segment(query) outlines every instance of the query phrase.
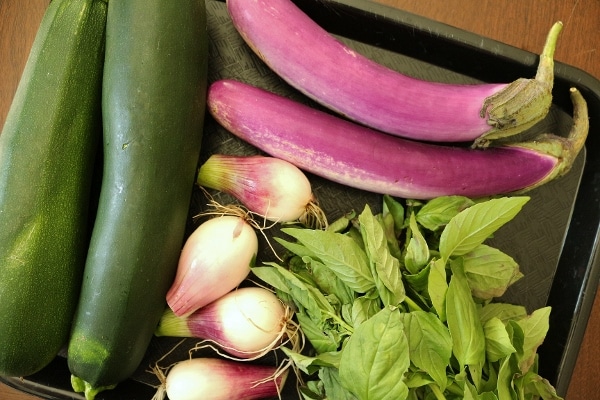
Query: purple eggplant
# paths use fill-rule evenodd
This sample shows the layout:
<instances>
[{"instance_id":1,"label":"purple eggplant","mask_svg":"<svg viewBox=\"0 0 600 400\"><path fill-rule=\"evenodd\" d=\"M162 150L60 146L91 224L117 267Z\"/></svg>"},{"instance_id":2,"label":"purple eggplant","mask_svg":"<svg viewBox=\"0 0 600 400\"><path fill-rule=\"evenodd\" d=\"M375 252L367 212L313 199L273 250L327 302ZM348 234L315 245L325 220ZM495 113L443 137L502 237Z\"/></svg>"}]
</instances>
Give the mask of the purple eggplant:
<instances>
[{"instance_id":1,"label":"purple eggplant","mask_svg":"<svg viewBox=\"0 0 600 400\"><path fill-rule=\"evenodd\" d=\"M209 112L222 126L235 135L272 156L288 161L301 169L338 183L372 192L406 198L427 199L445 195L462 195L474 198L525 191L541 185L567 172L584 144L589 128L587 105L581 93L575 87L570 90L574 106L573 125L567 138L551 134L542 134L530 141L482 149L422 142L396 137L374 130L261 89L235 80L220 80L209 87L208 104Z\"/></svg>"},{"instance_id":2,"label":"purple eggplant","mask_svg":"<svg viewBox=\"0 0 600 400\"><path fill-rule=\"evenodd\" d=\"M311 19L290 0L227 0L227 7L234 25L245 41L270 68L291 85L312 99L354 121L391 134L424 141L445 142L475 141L475 146L486 147L491 140L516 134L528 129L546 116L552 103L554 52L562 23L555 23L549 33L543 50L535 79L520 78L511 83L446 84L418 79L400 73L375 62L356 52L326 31Z\"/></svg>"}]
</instances>

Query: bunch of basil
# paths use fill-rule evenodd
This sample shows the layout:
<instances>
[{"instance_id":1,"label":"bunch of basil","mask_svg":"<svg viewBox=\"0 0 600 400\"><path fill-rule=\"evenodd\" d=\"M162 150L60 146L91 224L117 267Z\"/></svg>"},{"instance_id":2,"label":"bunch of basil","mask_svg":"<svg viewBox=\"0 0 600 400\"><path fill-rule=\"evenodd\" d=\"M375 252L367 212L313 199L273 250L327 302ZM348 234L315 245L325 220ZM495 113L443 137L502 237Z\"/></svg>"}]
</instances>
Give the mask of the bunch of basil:
<instances>
[{"instance_id":1,"label":"bunch of basil","mask_svg":"<svg viewBox=\"0 0 600 400\"><path fill-rule=\"evenodd\" d=\"M484 243L494 232L516 216L530 198L524 196L506 197L477 201L458 196L439 197L428 202L410 201L401 203L386 195L382 213L375 216L367 205L359 215L349 215L334 222L325 231L292 227L281 230L292 239L275 238L290 254L280 263L267 263L253 268L254 274L274 288L281 299L295 307L299 326L311 345L309 351L298 352L282 348L300 373L300 394L305 399L394 399L559 399L552 385L537 374L537 348L543 342L549 327L550 307L545 307L528 314L525 307L491 301L522 276L517 263L508 255Z\"/></svg>"}]
</instances>

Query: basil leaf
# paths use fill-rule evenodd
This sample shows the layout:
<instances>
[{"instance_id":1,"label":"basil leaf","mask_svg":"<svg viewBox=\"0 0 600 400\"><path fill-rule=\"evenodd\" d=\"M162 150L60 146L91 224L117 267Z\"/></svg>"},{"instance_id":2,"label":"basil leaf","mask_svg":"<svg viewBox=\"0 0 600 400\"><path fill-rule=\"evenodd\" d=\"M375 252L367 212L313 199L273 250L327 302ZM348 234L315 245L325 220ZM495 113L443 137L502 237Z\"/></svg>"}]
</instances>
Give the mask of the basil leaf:
<instances>
[{"instance_id":1,"label":"basil leaf","mask_svg":"<svg viewBox=\"0 0 600 400\"><path fill-rule=\"evenodd\" d=\"M326 399L331 400L358 400L353 394L343 387L340 381L339 372L337 369L331 368L322 368L319 372L319 377L323 383Z\"/></svg>"},{"instance_id":2,"label":"basil leaf","mask_svg":"<svg viewBox=\"0 0 600 400\"><path fill-rule=\"evenodd\" d=\"M463 400L480 400L477 389L476 390L475 386L468 381L465 381L465 387L464 391Z\"/></svg>"},{"instance_id":3,"label":"basil leaf","mask_svg":"<svg viewBox=\"0 0 600 400\"><path fill-rule=\"evenodd\" d=\"M405 213L404 208L401 203L397 201L389 195L383 195L383 212L384 216L388 214L392 216L394 223L394 227L396 232L400 232L404 225L404 219Z\"/></svg>"},{"instance_id":4,"label":"basil leaf","mask_svg":"<svg viewBox=\"0 0 600 400\"><path fill-rule=\"evenodd\" d=\"M484 392L479 396L479 400L499 400L495 393L491 392Z\"/></svg>"},{"instance_id":5,"label":"basil leaf","mask_svg":"<svg viewBox=\"0 0 600 400\"><path fill-rule=\"evenodd\" d=\"M313 276L309 267L311 261L310 257L304 257L294 256L289 259L287 265L287 269L307 284L313 286L317 286L316 282Z\"/></svg>"},{"instance_id":6,"label":"basil leaf","mask_svg":"<svg viewBox=\"0 0 600 400\"><path fill-rule=\"evenodd\" d=\"M340 233L346 231L350 225L352 220L356 216L354 211L352 211L332 222L327 226L327 230L334 232L338 232Z\"/></svg>"},{"instance_id":7,"label":"basil leaf","mask_svg":"<svg viewBox=\"0 0 600 400\"><path fill-rule=\"evenodd\" d=\"M481 391L482 387L485 383L483 379L483 373L484 361L479 363L473 363L468 365L468 371L470 375L472 381L478 391Z\"/></svg>"},{"instance_id":8,"label":"basil leaf","mask_svg":"<svg viewBox=\"0 0 600 400\"><path fill-rule=\"evenodd\" d=\"M362 400L395 400L408 398L408 388L404 382L403 376L410 366L408 346L399 311L386 307L370 319L360 325L346 343L342 351L339 372L342 385Z\"/></svg>"},{"instance_id":9,"label":"basil leaf","mask_svg":"<svg viewBox=\"0 0 600 400\"><path fill-rule=\"evenodd\" d=\"M252 273L254 274L264 282L273 287L277 289L287 293L289 292L289 288L283 276L279 273L278 269L270 266L256 266L251 269Z\"/></svg>"},{"instance_id":10,"label":"basil leaf","mask_svg":"<svg viewBox=\"0 0 600 400\"><path fill-rule=\"evenodd\" d=\"M320 323L315 321L302 312L297 312L296 317L306 338L311 344L314 349L318 354L330 352L338 350L340 346L340 335L331 328L326 329L324 321Z\"/></svg>"},{"instance_id":11,"label":"basil leaf","mask_svg":"<svg viewBox=\"0 0 600 400\"><path fill-rule=\"evenodd\" d=\"M296 255L300 257L306 257L317 258L317 256L305 246L299 243L295 242L291 242L281 238L275 237L275 241L282 245L286 249Z\"/></svg>"},{"instance_id":12,"label":"basil leaf","mask_svg":"<svg viewBox=\"0 0 600 400\"><path fill-rule=\"evenodd\" d=\"M489 392L497 396L498 376L499 362L488 362L486 366L485 371L487 379L481 386L480 392L484 393Z\"/></svg>"},{"instance_id":13,"label":"basil leaf","mask_svg":"<svg viewBox=\"0 0 600 400\"><path fill-rule=\"evenodd\" d=\"M446 299L446 308L447 324L451 334L453 343L453 352L461 366L474 365L479 365L485 363L485 338L482 325L479 319L478 311L475 303L472 297L460 260L457 260L450 265L453 273L448 288Z\"/></svg>"},{"instance_id":14,"label":"basil leaf","mask_svg":"<svg viewBox=\"0 0 600 400\"><path fill-rule=\"evenodd\" d=\"M351 304L345 303L347 304L342 304L341 309L341 316L344 322L352 326L353 326L352 308L352 304Z\"/></svg>"},{"instance_id":15,"label":"basil leaf","mask_svg":"<svg viewBox=\"0 0 600 400\"><path fill-rule=\"evenodd\" d=\"M458 256L466 254L474 249L506 223L514 218L529 199L529 197L521 196L523 197L506 197L493 199L480 203L474 205L464 210L452 218L441 234L439 249L443 259L448 259L452 256Z\"/></svg>"},{"instance_id":16,"label":"basil leaf","mask_svg":"<svg viewBox=\"0 0 600 400\"><path fill-rule=\"evenodd\" d=\"M448 288L446 267L446 263L441 259L431 261L428 279L428 292L431 302L441 321L445 322L447 318L446 313L446 301Z\"/></svg>"},{"instance_id":17,"label":"basil leaf","mask_svg":"<svg viewBox=\"0 0 600 400\"><path fill-rule=\"evenodd\" d=\"M549 381L543 378L537 374L532 372L528 372L524 378L524 385L528 393L531 393L539 396L545 400L562 400L562 398L557 395L555 388L551 385Z\"/></svg>"},{"instance_id":18,"label":"basil leaf","mask_svg":"<svg viewBox=\"0 0 600 400\"><path fill-rule=\"evenodd\" d=\"M409 224L411 237L407 246L404 261L405 268L412 274L416 274L427 265L430 255L428 244L419 229L416 221L415 214L411 212L409 219Z\"/></svg>"},{"instance_id":19,"label":"basil leaf","mask_svg":"<svg viewBox=\"0 0 600 400\"><path fill-rule=\"evenodd\" d=\"M367 205L363 212L359 215L360 229L369 263L372 275L375 279L375 283L382 301L384 305L389 305L396 306L405 300L405 292L400 270L400 265L399 260L392 256L389 250L383 229L378 219L373 216L369 207Z\"/></svg>"},{"instance_id":20,"label":"basil leaf","mask_svg":"<svg viewBox=\"0 0 600 400\"><path fill-rule=\"evenodd\" d=\"M504 324L511 320L520 319L527 316L527 312L525 307L520 305L516 305L504 303L489 303L485 305L479 310L480 319L483 325L489 320L493 318L499 318Z\"/></svg>"},{"instance_id":21,"label":"basil leaf","mask_svg":"<svg viewBox=\"0 0 600 400\"><path fill-rule=\"evenodd\" d=\"M506 325L507 332L508 332L511 339L513 345L516 350L516 355L522 358L524 353L525 334L521 326L516 321L510 320Z\"/></svg>"},{"instance_id":22,"label":"basil leaf","mask_svg":"<svg viewBox=\"0 0 600 400\"><path fill-rule=\"evenodd\" d=\"M463 256L463 262L465 273L470 287L474 296L483 300L490 300L494 298L502 296L506 291L508 287L523 277L518 265L513 258L498 249L482 244Z\"/></svg>"},{"instance_id":23,"label":"basil leaf","mask_svg":"<svg viewBox=\"0 0 600 400\"><path fill-rule=\"evenodd\" d=\"M419 293L427 290L429 282L430 266L431 265L427 265L416 274L404 274L404 278L407 284L415 291Z\"/></svg>"},{"instance_id":24,"label":"basil leaf","mask_svg":"<svg viewBox=\"0 0 600 400\"><path fill-rule=\"evenodd\" d=\"M323 293L330 295L334 295L338 298L342 304L348 304L353 302L355 297L354 294L355 292L347 285L328 267L319 261L311 260L310 265L310 269L316 285Z\"/></svg>"},{"instance_id":25,"label":"basil leaf","mask_svg":"<svg viewBox=\"0 0 600 400\"><path fill-rule=\"evenodd\" d=\"M370 298L363 296L355 299L352 305L352 324L355 328L365 321L371 318L381 310L379 300Z\"/></svg>"},{"instance_id":26,"label":"basil leaf","mask_svg":"<svg viewBox=\"0 0 600 400\"><path fill-rule=\"evenodd\" d=\"M436 382L432 379L429 375L422 371L409 370L405 375L405 382L409 389L421 388L429 385Z\"/></svg>"},{"instance_id":27,"label":"basil leaf","mask_svg":"<svg viewBox=\"0 0 600 400\"><path fill-rule=\"evenodd\" d=\"M375 286L374 280L369 267L369 261L365 253L351 237L338 233L325 230L313 230L297 228L284 228L282 231L298 240L309 251L313 258L317 258L329 268L345 283L353 290L360 293L365 293Z\"/></svg>"},{"instance_id":28,"label":"basil leaf","mask_svg":"<svg viewBox=\"0 0 600 400\"><path fill-rule=\"evenodd\" d=\"M428 373L434 380L442 391L445 390L447 383L446 369L449 363L452 352L452 340L449 332L446 326L433 314L422 311L416 311L414 312L401 314L404 330L408 340L409 349L411 362L417 367Z\"/></svg>"},{"instance_id":29,"label":"basil leaf","mask_svg":"<svg viewBox=\"0 0 600 400\"><path fill-rule=\"evenodd\" d=\"M304 386L299 387L298 390L302 400L321 400L325 399L324 386L322 381L318 380L312 380L307 382Z\"/></svg>"},{"instance_id":30,"label":"basil leaf","mask_svg":"<svg viewBox=\"0 0 600 400\"><path fill-rule=\"evenodd\" d=\"M393 256L399 259L402 257L402 250L399 243L398 239L396 235L396 229L395 231L393 216L390 214L386 214L381 217L381 221L386 239L387 244L390 251Z\"/></svg>"},{"instance_id":31,"label":"basil leaf","mask_svg":"<svg viewBox=\"0 0 600 400\"><path fill-rule=\"evenodd\" d=\"M417 222L427 229L434 232L438 230L449 223L450 220L461 211L475 204L471 199L463 196L442 196L428 201L418 212L416 216Z\"/></svg>"},{"instance_id":32,"label":"basil leaf","mask_svg":"<svg viewBox=\"0 0 600 400\"><path fill-rule=\"evenodd\" d=\"M551 307L543 307L543 308L536 310L529 316L515 322L522 328L524 336L523 349L523 354L518 357L520 372L525 373L530 370L530 368L534 362L536 357L538 347L542 344L549 328L549 318L551 310Z\"/></svg>"},{"instance_id":33,"label":"basil leaf","mask_svg":"<svg viewBox=\"0 0 600 400\"><path fill-rule=\"evenodd\" d=\"M253 272L262 280L268 283L279 290L290 295L294 300L297 306L302 307L314 321L319 321L323 319L323 314L335 314L335 310L321 292L313 286L307 284L297 276L288 270L274 263L270 263L269 266L261 267L254 267Z\"/></svg>"},{"instance_id":34,"label":"basil leaf","mask_svg":"<svg viewBox=\"0 0 600 400\"><path fill-rule=\"evenodd\" d=\"M292 360L295 366L299 368L303 372L310 375L317 371L322 367L331 367L336 368L339 366L340 352L325 352L312 357L294 351L285 346L281 347L282 352Z\"/></svg>"},{"instance_id":35,"label":"basil leaf","mask_svg":"<svg viewBox=\"0 0 600 400\"><path fill-rule=\"evenodd\" d=\"M516 350L512 343L509 335L503 322L495 317L487 321L484 325L484 331L486 342L486 354L489 361L494 362L506 357L516 352Z\"/></svg>"},{"instance_id":36,"label":"basil leaf","mask_svg":"<svg viewBox=\"0 0 600 400\"><path fill-rule=\"evenodd\" d=\"M476 397L470 397L471 398L478 400L499 400L495 393L491 392L486 392L478 393L476 388L473 385L469 384L471 392L470 393ZM465 399L468 399L469 397L465 396Z\"/></svg>"},{"instance_id":37,"label":"basil leaf","mask_svg":"<svg viewBox=\"0 0 600 400\"><path fill-rule=\"evenodd\" d=\"M497 390L499 399L517 399L518 397L513 385L513 377L516 371L516 366L514 360L514 356L512 355L500 360L500 367L498 373L498 377Z\"/></svg>"},{"instance_id":38,"label":"basil leaf","mask_svg":"<svg viewBox=\"0 0 600 400\"><path fill-rule=\"evenodd\" d=\"M485 392L480 396L480 400L499 400L499 397L493 392Z\"/></svg>"}]
</instances>

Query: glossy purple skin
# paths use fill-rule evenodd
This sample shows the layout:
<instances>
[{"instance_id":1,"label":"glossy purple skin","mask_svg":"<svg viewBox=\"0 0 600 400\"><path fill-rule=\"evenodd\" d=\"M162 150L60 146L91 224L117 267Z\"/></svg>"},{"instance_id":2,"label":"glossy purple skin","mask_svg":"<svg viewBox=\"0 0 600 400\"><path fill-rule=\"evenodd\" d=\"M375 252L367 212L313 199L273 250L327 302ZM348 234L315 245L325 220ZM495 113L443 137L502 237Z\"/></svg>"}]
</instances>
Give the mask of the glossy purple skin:
<instances>
[{"instance_id":1,"label":"glossy purple skin","mask_svg":"<svg viewBox=\"0 0 600 400\"><path fill-rule=\"evenodd\" d=\"M318 25L289 0L227 0L227 6L234 25L248 44L270 68L295 88L314 100L357 122L394 135L429 141L446 142L472 141L491 129L486 120L479 115L486 98L504 88L507 84L484 84L462 85L436 83L416 79L399 73L381 65L353 51Z\"/></svg>"},{"instance_id":2,"label":"glossy purple skin","mask_svg":"<svg viewBox=\"0 0 600 400\"><path fill-rule=\"evenodd\" d=\"M359 125L301 104L256 87L232 80L222 80L210 85L208 96L208 107L210 112L219 123L235 135L267 153L290 162L304 170L338 183L372 192L413 199L428 199L445 195L462 195L474 198L508 193L527 188L539 182L551 172L558 162L557 158L523 148L511 147L480 149L432 144L394 137Z\"/></svg>"}]
</instances>

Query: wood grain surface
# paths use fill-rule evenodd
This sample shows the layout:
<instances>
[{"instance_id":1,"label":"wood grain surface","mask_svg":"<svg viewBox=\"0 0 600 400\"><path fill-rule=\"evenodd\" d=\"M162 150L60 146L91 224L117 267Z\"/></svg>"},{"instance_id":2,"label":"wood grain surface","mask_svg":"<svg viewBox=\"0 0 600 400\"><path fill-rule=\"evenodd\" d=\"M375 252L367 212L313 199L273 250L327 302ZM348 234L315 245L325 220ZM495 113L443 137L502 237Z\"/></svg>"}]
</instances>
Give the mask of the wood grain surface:
<instances>
[{"instance_id":1,"label":"wood grain surface","mask_svg":"<svg viewBox=\"0 0 600 400\"><path fill-rule=\"evenodd\" d=\"M579 68L600 79L600 0L594 0L377 0L387 5L399 8L533 52L538 53L543 45L546 33L553 22L561 20L564 24L555 59ZM48 0L0 0L0 127L3 125L31 45ZM566 398L570 400L588 399L600 399L596 375L600 369L600 295L597 293L576 366ZM31 400L36 398L0 384L0 400Z\"/></svg>"}]
</instances>

